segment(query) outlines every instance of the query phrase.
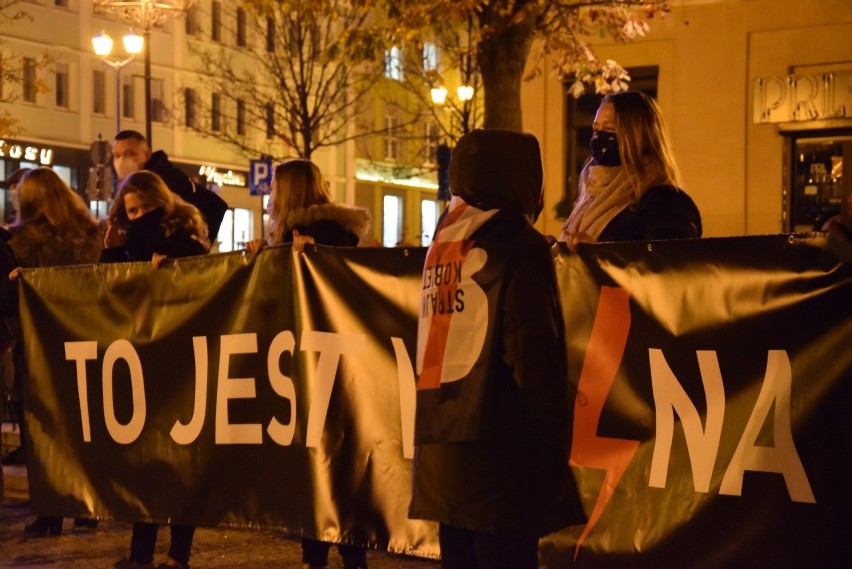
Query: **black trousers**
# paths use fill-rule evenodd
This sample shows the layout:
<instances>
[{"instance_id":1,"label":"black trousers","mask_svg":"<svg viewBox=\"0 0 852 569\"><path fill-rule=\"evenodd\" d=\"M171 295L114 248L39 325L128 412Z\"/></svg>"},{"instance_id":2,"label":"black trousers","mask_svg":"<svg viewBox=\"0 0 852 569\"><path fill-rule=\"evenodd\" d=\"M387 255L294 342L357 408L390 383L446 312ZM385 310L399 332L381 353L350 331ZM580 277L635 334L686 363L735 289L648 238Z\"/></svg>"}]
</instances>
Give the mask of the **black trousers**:
<instances>
[{"instance_id":1,"label":"black trousers","mask_svg":"<svg viewBox=\"0 0 852 569\"><path fill-rule=\"evenodd\" d=\"M441 569L538 569L538 538L515 538L482 533L447 525L440 523L439 528L439 540L441 551Z\"/></svg>"},{"instance_id":2,"label":"black trousers","mask_svg":"<svg viewBox=\"0 0 852 569\"><path fill-rule=\"evenodd\" d=\"M130 559L138 563L146 564L152 562L154 554L159 526L155 524L145 523L134 523L131 544ZM184 565L189 564L192 543L195 527L191 526L170 525L170 545L168 556Z\"/></svg>"},{"instance_id":3,"label":"black trousers","mask_svg":"<svg viewBox=\"0 0 852 569\"><path fill-rule=\"evenodd\" d=\"M324 566L328 564L328 557L330 548L332 544L307 538L302 538L302 562L312 565ZM366 552L363 548L342 543L338 545L340 554L343 560L343 565L344 569L366 569L367 565Z\"/></svg>"}]
</instances>

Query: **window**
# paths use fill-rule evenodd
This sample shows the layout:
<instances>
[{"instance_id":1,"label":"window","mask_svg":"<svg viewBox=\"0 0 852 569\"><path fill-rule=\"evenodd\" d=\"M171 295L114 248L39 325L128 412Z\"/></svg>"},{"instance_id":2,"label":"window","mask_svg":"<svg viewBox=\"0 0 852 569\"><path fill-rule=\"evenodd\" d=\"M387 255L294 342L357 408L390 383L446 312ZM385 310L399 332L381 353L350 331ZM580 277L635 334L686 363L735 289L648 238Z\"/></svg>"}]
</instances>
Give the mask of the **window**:
<instances>
[{"instance_id":1,"label":"window","mask_svg":"<svg viewBox=\"0 0 852 569\"><path fill-rule=\"evenodd\" d=\"M436 45L432 43L424 43L423 50L423 72L435 72L438 70L439 58L438 49Z\"/></svg>"},{"instance_id":2,"label":"window","mask_svg":"<svg viewBox=\"0 0 852 569\"><path fill-rule=\"evenodd\" d=\"M439 142L439 126L433 121L425 123L423 157L423 162L429 165L437 163L437 149Z\"/></svg>"},{"instance_id":3,"label":"window","mask_svg":"<svg viewBox=\"0 0 852 569\"><path fill-rule=\"evenodd\" d=\"M37 69L35 60L33 58L25 57L22 63L22 97L25 102L32 103L36 103L37 83Z\"/></svg>"},{"instance_id":4,"label":"window","mask_svg":"<svg viewBox=\"0 0 852 569\"><path fill-rule=\"evenodd\" d=\"M221 2L214 0L211 4L211 39L216 42L221 42Z\"/></svg>"},{"instance_id":5,"label":"window","mask_svg":"<svg viewBox=\"0 0 852 569\"><path fill-rule=\"evenodd\" d=\"M270 139L274 138L275 134L275 107L274 103L270 102L266 104L265 112L266 116L266 138Z\"/></svg>"},{"instance_id":6,"label":"window","mask_svg":"<svg viewBox=\"0 0 852 569\"><path fill-rule=\"evenodd\" d=\"M164 123L166 119L165 92L164 87L164 80L151 78L151 102L152 106L151 111L151 120L154 122Z\"/></svg>"},{"instance_id":7,"label":"window","mask_svg":"<svg viewBox=\"0 0 852 569\"><path fill-rule=\"evenodd\" d=\"M274 18L268 17L267 19L266 42L266 52L275 52L275 31L276 27Z\"/></svg>"},{"instance_id":8,"label":"window","mask_svg":"<svg viewBox=\"0 0 852 569\"><path fill-rule=\"evenodd\" d=\"M401 56L401 50L395 46L385 51L385 77L391 79L399 81L403 79L403 72Z\"/></svg>"},{"instance_id":9,"label":"window","mask_svg":"<svg viewBox=\"0 0 852 569\"><path fill-rule=\"evenodd\" d=\"M197 4L194 4L185 9L185 33L189 36L193 36L197 34L200 28L199 21L199 13Z\"/></svg>"},{"instance_id":10,"label":"window","mask_svg":"<svg viewBox=\"0 0 852 569\"><path fill-rule=\"evenodd\" d=\"M246 248L244 244L254 238L252 210L247 209L235 208L227 210L220 226L218 238L219 244L218 252L229 252ZM211 241L215 240L216 236L211 236Z\"/></svg>"},{"instance_id":11,"label":"window","mask_svg":"<svg viewBox=\"0 0 852 569\"><path fill-rule=\"evenodd\" d=\"M197 120L197 110L196 93L194 89L190 88L186 88L184 91L185 119L185 126L191 128L195 128Z\"/></svg>"},{"instance_id":12,"label":"window","mask_svg":"<svg viewBox=\"0 0 852 569\"><path fill-rule=\"evenodd\" d=\"M70 97L69 88L69 72L68 65L64 63L57 63L55 67L55 103L57 108L68 109Z\"/></svg>"},{"instance_id":13,"label":"window","mask_svg":"<svg viewBox=\"0 0 852 569\"><path fill-rule=\"evenodd\" d=\"M236 13L236 45L240 47L246 47L247 43L246 38L246 13L244 9L238 6Z\"/></svg>"},{"instance_id":14,"label":"window","mask_svg":"<svg viewBox=\"0 0 852 569\"><path fill-rule=\"evenodd\" d=\"M105 71L98 69L93 71L92 89L93 91L93 102L92 113L104 115L106 110L105 85Z\"/></svg>"},{"instance_id":15,"label":"window","mask_svg":"<svg viewBox=\"0 0 852 569\"><path fill-rule=\"evenodd\" d=\"M246 105L244 100L238 99L236 102L236 129L238 135L246 135Z\"/></svg>"},{"instance_id":16,"label":"window","mask_svg":"<svg viewBox=\"0 0 852 569\"><path fill-rule=\"evenodd\" d=\"M212 93L211 98L211 130L215 132L222 130L221 109L221 95L218 93Z\"/></svg>"},{"instance_id":17,"label":"window","mask_svg":"<svg viewBox=\"0 0 852 569\"><path fill-rule=\"evenodd\" d=\"M397 160L399 156L399 135L397 125L397 121L395 117L391 115L387 115L385 118L385 160Z\"/></svg>"},{"instance_id":18,"label":"window","mask_svg":"<svg viewBox=\"0 0 852 569\"><path fill-rule=\"evenodd\" d=\"M135 118L134 76L123 75L121 80L122 82L122 117L131 119Z\"/></svg>"},{"instance_id":19,"label":"window","mask_svg":"<svg viewBox=\"0 0 852 569\"><path fill-rule=\"evenodd\" d=\"M439 215L439 207L438 202L434 200L425 199L421 201L421 246L429 246L432 242L435 228L436 228Z\"/></svg>"},{"instance_id":20,"label":"window","mask_svg":"<svg viewBox=\"0 0 852 569\"><path fill-rule=\"evenodd\" d=\"M402 197L395 195L385 195L383 199L382 242L384 247L395 247L399 245L402 239L402 216L403 210Z\"/></svg>"}]
</instances>

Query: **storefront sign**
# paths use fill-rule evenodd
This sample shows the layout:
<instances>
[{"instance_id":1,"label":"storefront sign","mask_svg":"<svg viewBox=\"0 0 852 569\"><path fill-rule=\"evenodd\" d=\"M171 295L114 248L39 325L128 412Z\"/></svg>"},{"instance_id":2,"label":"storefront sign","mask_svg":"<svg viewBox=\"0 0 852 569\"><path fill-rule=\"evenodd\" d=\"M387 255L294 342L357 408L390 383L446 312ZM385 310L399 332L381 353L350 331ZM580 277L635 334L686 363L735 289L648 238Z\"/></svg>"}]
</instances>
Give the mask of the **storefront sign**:
<instances>
[{"instance_id":1,"label":"storefront sign","mask_svg":"<svg viewBox=\"0 0 852 569\"><path fill-rule=\"evenodd\" d=\"M757 78L755 81L753 122L758 123L776 123L836 119L852 116L852 70L838 71Z\"/></svg>"},{"instance_id":2,"label":"storefront sign","mask_svg":"<svg viewBox=\"0 0 852 569\"><path fill-rule=\"evenodd\" d=\"M220 186L227 186L246 187L246 180L244 175L236 173L231 170L224 172L219 172L215 166L201 166L199 170L199 174L205 177L208 182L212 182Z\"/></svg>"},{"instance_id":3,"label":"storefront sign","mask_svg":"<svg viewBox=\"0 0 852 569\"><path fill-rule=\"evenodd\" d=\"M50 166L53 162L53 149L34 145L25 145L7 141L0 139L0 158L7 157L12 159L38 163L45 166Z\"/></svg>"}]
</instances>

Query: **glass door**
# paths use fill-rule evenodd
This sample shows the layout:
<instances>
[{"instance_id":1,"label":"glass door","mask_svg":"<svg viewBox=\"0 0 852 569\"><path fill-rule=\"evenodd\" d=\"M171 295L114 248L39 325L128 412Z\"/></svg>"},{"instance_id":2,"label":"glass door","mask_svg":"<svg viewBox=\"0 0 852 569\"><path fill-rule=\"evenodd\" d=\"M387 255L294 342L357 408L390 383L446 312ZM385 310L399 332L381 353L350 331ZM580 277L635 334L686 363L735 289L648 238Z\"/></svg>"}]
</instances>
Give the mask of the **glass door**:
<instances>
[{"instance_id":1,"label":"glass door","mask_svg":"<svg viewBox=\"0 0 852 569\"><path fill-rule=\"evenodd\" d=\"M835 137L802 137L792 139L792 155L791 182L786 229L793 232L803 232L820 230L827 219L841 212L841 204L848 198L850 181L846 181L844 187L843 172L844 155L848 162L852 157L852 135L842 135Z\"/></svg>"}]
</instances>

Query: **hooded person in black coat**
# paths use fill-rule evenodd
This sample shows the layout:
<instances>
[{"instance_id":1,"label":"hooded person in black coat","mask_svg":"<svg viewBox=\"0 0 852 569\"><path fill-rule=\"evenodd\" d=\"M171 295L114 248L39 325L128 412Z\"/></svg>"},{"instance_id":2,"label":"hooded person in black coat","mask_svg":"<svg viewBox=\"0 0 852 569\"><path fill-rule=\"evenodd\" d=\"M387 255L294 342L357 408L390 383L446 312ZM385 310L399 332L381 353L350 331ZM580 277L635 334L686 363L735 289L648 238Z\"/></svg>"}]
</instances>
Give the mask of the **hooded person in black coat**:
<instances>
[{"instance_id":1,"label":"hooded person in black coat","mask_svg":"<svg viewBox=\"0 0 852 569\"><path fill-rule=\"evenodd\" d=\"M499 130L476 130L462 137L452 154L449 185L454 196L440 220L424 266L417 350L417 400L413 494L408 517L438 521L443 568L503 567L517 569L537 567L538 537L585 519L568 463L575 389L567 380L563 325L553 263L547 240L531 226L541 209L542 171L538 142L531 135Z\"/></svg>"}]
</instances>

